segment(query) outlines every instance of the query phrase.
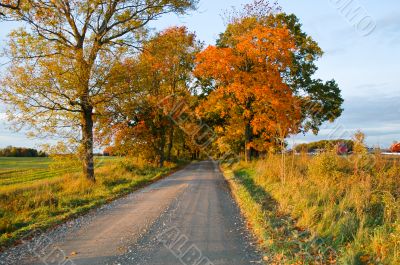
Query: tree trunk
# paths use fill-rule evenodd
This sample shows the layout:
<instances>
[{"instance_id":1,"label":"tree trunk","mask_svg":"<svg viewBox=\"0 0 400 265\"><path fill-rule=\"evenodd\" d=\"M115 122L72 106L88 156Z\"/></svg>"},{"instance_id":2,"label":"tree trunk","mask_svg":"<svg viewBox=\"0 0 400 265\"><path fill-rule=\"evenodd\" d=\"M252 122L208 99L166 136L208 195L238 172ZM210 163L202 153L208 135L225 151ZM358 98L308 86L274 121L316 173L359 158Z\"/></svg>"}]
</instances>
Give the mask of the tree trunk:
<instances>
[{"instance_id":1,"label":"tree trunk","mask_svg":"<svg viewBox=\"0 0 400 265\"><path fill-rule=\"evenodd\" d=\"M164 129L161 136L161 139L159 149L159 166L161 169L164 165L165 159L165 151L166 137Z\"/></svg>"},{"instance_id":2,"label":"tree trunk","mask_svg":"<svg viewBox=\"0 0 400 265\"><path fill-rule=\"evenodd\" d=\"M95 182L94 168L93 149L93 124L92 107L85 107L82 114L82 148L83 172L85 177L89 180Z\"/></svg>"},{"instance_id":3,"label":"tree trunk","mask_svg":"<svg viewBox=\"0 0 400 265\"><path fill-rule=\"evenodd\" d=\"M159 166L161 169L164 165L165 158L164 151L160 151L159 158Z\"/></svg>"},{"instance_id":4,"label":"tree trunk","mask_svg":"<svg viewBox=\"0 0 400 265\"><path fill-rule=\"evenodd\" d=\"M246 162L250 162L252 159L254 149L250 146L253 140L253 132L251 124L251 120L253 119L253 114L250 115L252 116L250 117L246 120L245 131L245 160ZM255 99L251 97L247 99L245 109L249 111L252 113L252 103L253 103Z\"/></svg>"},{"instance_id":5,"label":"tree trunk","mask_svg":"<svg viewBox=\"0 0 400 265\"><path fill-rule=\"evenodd\" d=\"M174 128L172 123L171 121L171 126L169 135L169 139L167 155L167 161L171 161L171 154L173 146L174 130Z\"/></svg>"},{"instance_id":6,"label":"tree trunk","mask_svg":"<svg viewBox=\"0 0 400 265\"><path fill-rule=\"evenodd\" d=\"M245 130L245 160L246 162L250 162L252 159L253 148L249 146L252 141L253 137L252 130L250 122L247 122Z\"/></svg>"},{"instance_id":7,"label":"tree trunk","mask_svg":"<svg viewBox=\"0 0 400 265\"><path fill-rule=\"evenodd\" d=\"M89 61L85 61L83 47L83 41L76 50L76 67L81 86L79 87L80 101L82 113L81 121L82 135L82 140L81 144L82 148L81 153L82 151L83 172L84 176L89 180L95 182L94 168L93 149L93 107L90 101L89 82L91 74L91 69L94 62L96 58L99 47L95 42L92 49Z\"/></svg>"}]
</instances>

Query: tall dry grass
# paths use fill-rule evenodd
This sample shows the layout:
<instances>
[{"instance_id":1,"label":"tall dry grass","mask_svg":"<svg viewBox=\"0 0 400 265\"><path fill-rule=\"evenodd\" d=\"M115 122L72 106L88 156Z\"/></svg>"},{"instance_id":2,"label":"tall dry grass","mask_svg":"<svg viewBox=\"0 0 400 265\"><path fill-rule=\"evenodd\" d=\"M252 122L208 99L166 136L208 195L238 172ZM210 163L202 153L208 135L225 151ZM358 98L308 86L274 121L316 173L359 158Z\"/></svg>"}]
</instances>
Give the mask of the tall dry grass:
<instances>
[{"instance_id":1,"label":"tall dry grass","mask_svg":"<svg viewBox=\"0 0 400 265\"><path fill-rule=\"evenodd\" d=\"M251 163L241 163L234 165L232 170L238 183L245 187L249 195L262 191L276 202L276 208L273 213L264 207L263 211L269 212L263 221L265 226L272 227L270 214L288 215L292 221L292 232L306 231L310 234L306 238L298 237L298 243L290 234L277 240L290 241L295 245L301 245L306 241L311 242L320 241L325 250L309 250L307 254L326 251L326 247L336 252L322 262L317 259L304 259L304 253L295 256L297 250L288 250L289 255L293 254L290 262L310 263L367 264L400 264L400 164L398 159L383 156L378 153L371 155L361 153L347 157L339 156L332 152L327 152L313 157L304 154L299 156L289 155L283 160L281 156L271 155L264 159ZM269 197L264 202L259 200L253 202L267 204L272 201ZM266 240L271 237L271 233L263 233ZM251 182L251 186L245 184ZM279 250L285 252L284 248Z\"/></svg>"}]
</instances>

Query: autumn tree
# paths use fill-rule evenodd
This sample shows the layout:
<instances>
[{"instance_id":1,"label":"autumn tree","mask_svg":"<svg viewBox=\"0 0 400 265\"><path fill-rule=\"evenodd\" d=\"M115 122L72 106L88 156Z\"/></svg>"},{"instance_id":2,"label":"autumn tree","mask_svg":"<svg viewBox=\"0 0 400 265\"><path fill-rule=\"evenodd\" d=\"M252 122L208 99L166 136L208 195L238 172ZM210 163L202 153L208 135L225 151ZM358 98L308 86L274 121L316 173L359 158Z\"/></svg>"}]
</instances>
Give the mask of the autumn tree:
<instances>
[{"instance_id":1,"label":"autumn tree","mask_svg":"<svg viewBox=\"0 0 400 265\"><path fill-rule=\"evenodd\" d=\"M296 49L292 50L292 60L291 67L287 68L283 74L285 82L300 101L301 111L302 116L301 121L300 132L306 132L310 131L317 134L321 125L327 121L333 122L343 111L341 107L343 103L340 90L334 79L324 82L320 79L313 78L318 68L316 65L317 60L323 55L323 51L313 39L302 30L302 26L295 14L285 14L282 10L275 2L271 3L265 0L256 0L251 4L245 5L243 10L233 15L230 21L252 17L257 21L268 27L285 27L290 31L290 35L295 43ZM228 26L227 31L223 33L218 41L218 46L223 46L230 45L231 41L229 37L232 33Z\"/></svg>"},{"instance_id":2,"label":"autumn tree","mask_svg":"<svg viewBox=\"0 0 400 265\"><path fill-rule=\"evenodd\" d=\"M286 133L295 132L299 114L297 106L297 101L290 88L283 80L282 73L292 65L292 52L295 48L295 43L286 27L267 27L252 17L237 19L227 27L231 33L230 38L231 44L217 47L211 46L198 55L196 74L203 77L212 77L216 83L216 90L211 93L205 104L205 109L210 109L218 112L220 116L227 119L225 124L216 130L224 131L224 136L233 139L245 139L246 159L250 160L254 149L263 150L280 130L285 129Z\"/></svg>"},{"instance_id":3,"label":"autumn tree","mask_svg":"<svg viewBox=\"0 0 400 265\"><path fill-rule=\"evenodd\" d=\"M1 97L10 106L9 119L16 124L28 126L36 136L43 136L47 134L68 137L75 137L79 140L81 148L80 152L83 163L83 172L87 178L94 181L93 152L93 131L97 117L102 115L101 111L106 103L125 92L118 89L106 89L111 67L127 52L140 46L140 38L145 33L147 24L161 15L170 12L183 13L194 7L196 0L123 0L99 1L88 0L82 1L56 0L24 0L19 2L19 9L0 9L10 19L23 22L30 27L16 30L11 33L7 54L12 60L8 73L2 80Z\"/></svg>"},{"instance_id":4,"label":"autumn tree","mask_svg":"<svg viewBox=\"0 0 400 265\"><path fill-rule=\"evenodd\" d=\"M237 146L245 146L245 157L249 161L256 151L265 151L276 145L284 146L284 140L288 135L310 130L317 132L319 127L324 121L336 119L341 113L341 105L343 101L340 96L340 91L335 82L331 81L324 83L320 80L312 78L317 68L314 63L323 53L314 40L301 30L301 26L294 15L287 15L281 12L280 8L265 1L256 1L252 4L246 5L242 11L235 11L229 18L229 23L225 32L221 34L216 46L210 46L199 55L197 59L198 65L195 72L197 76L203 80L212 80L213 89L207 88L209 95L197 111L199 115L215 126L216 131L220 136L217 144L241 150Z\"/></svg>"},{"instance_id":5,"label":"autumn tree","mask_svg":"<svg viewBox=\"0 0 400 265\"><path fill-rule=\"evenodd\" d=\"M158 166L163 166L164 160L170 160L172 151L176 140L182 142L184 136L182 130L176 123L173 116L174 109L183 100L190 99L191 95L192 72L196 54L200 49L201 45L196 39L194 34L189 32L185 27L173 27L160 32L144 43L142 53L136 58L131 58L123 63L124 70L118 72L120 77L112 86L119 87L125 83L131 87L135 87L133 94L127 94L125 99L116 102L117 115L118 119L115 125L115 142L121 146L132 150L142 150L150 157L157 157ZM132 75L132 71L140 74Z\"/></svg>"},{"instance_id":6,"label":"autumn tree","mask_svg":"<svg viewBox=\"0 0 400 265\"><path fill-rule=\"evenodd\" d=\"M21 0L4 0L0 1L0 16L4 18L6 15L6 11L14 10L12 11L14 11L19 9L20 7Z\"/></svg>"},{"instance_id":7,"label":"autumn tree","mask_svg":"<svg viewBox=\"0 0 400 265\"><path fill-rule=\"evenodd\" d=\"M162 32L148 42L145 48L146 50L143 54L142 59L144 63L150 66L148 70L152 73L153 81L158 79L159 85L154 87L151 93L159 102L159 107L164 108L164 113L170 114L179 102L190 97L190 92L192 77L192 73L194 66L195 56L200 50L201 44L196 39L194 34L189 32L185 27L172 27ZM171 161L171 154L174 143L174 138L175 134L181 134L180 129L176 124L172 117L169 117L169 126L167 126L167 146L166 159Z\"/></svg>"}]
</instances>

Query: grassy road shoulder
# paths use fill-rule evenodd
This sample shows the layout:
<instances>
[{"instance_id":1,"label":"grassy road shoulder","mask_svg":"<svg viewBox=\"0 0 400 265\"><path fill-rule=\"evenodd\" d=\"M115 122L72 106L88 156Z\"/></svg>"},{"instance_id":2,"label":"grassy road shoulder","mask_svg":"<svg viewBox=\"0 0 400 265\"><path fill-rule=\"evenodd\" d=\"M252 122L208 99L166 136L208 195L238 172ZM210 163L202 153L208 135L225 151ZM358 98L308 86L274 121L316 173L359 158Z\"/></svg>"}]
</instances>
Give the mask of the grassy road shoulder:
<instances>
[{"instance_id":1,"label":"grassy road shoulder","mask_svg":"<svg viewBox=\"0 0 400 265\"><path fill-rule=\"evenodd\" d=\"M391 157L383 157L379 155L342 157L332 153L325 153L314 157L305 156L289 157L271 156L265 159L249 163L240 162L229 167L222 165L222 170L243 213L250 227L258 238L261 247L265 252L265 260L270 264L400 264L400 227L398 221L400 217L400 198L398 177L399 161Z\"/></svg>"},{"instance_id":2,"label":"grassy road shoulder","mask_svg":"<svg viewBox=\"0 0 400 265\"><path fill-rule=\"evenodd\" d=\"M247 221L247 225L256 237L260 248L264 253L264 260L266 264L330 264L334 263L335 257L335 252L329 246L325 244L323 239L312 236L310 232L296 226L296 222L287 214L281 212L277 201L264 189L256 184L253 179L254 171L249 164L238 164L231 167L222 166L223 174L229 185L233 195L240 208L242 213Z\"/></svg>"}]
</instances>

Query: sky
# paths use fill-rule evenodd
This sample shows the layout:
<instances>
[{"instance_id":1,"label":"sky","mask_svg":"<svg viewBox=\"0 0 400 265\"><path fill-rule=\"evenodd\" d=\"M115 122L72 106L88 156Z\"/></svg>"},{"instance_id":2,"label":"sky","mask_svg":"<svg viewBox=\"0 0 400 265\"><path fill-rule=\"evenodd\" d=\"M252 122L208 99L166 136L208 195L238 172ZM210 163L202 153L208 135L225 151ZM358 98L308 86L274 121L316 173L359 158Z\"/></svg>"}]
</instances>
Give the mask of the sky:
<instances>
[{"instance_id":1,"label":"sky","mask_svg":"<svg viewBox=\"0 0 400 265\"><path fill-rule=\"evenodd\" d=\"M388 148L395 141L400 141L400 2L396 0L377 1L373 0L306 0L298 1L280 0L278 2L286 13L294 13L299 18L305 32L319 43L325 54L316 64L319 68L315 76L325 81L335 79L342 91L342 95L345 101L343 106L344 111L341 117L332 124L327 123L322 126L319 135L315 136L310 134L291 137L288 141L292 144L314 141L324 139L350 138L360 128L367 136L367 145ZM157 31L171 26L183 25L195 32L199 40L204 41L206 45L214 45L219 33L223 32L226 26L221 15L232 6L239 8L252 0L200 0L197 10L183 16L169 15L163 17L151 24ZM4 107L0 105L0 148L9 145L35 147L46 141L42 139L28 139L23 132L17 133L7 129L8 125L5 120ZM0 22L0 39L3 46L5 37L15 25Z\"/></svg>"}]
</instances>

